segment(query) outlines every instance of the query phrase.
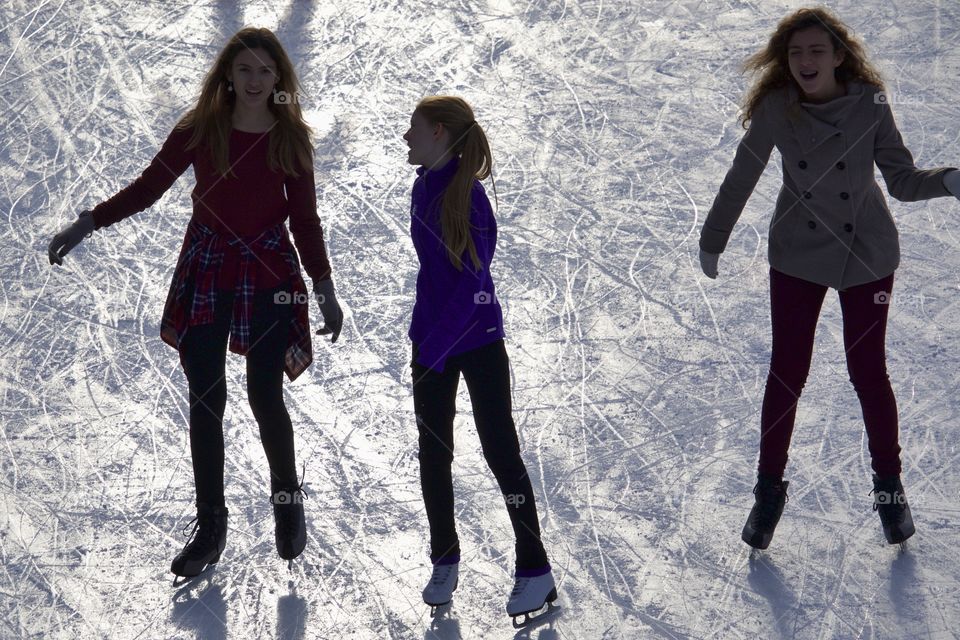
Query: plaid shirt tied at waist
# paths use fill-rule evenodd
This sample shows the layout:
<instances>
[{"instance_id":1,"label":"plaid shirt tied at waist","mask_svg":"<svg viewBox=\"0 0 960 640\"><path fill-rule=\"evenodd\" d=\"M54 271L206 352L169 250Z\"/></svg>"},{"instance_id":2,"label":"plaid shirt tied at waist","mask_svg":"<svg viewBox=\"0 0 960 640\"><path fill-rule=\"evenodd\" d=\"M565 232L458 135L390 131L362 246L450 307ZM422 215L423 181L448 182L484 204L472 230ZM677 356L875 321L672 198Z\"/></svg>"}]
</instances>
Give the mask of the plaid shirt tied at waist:
<instances>
[{"instance_id":1,"label":"plaid shirt tied at waist","mask_svg":"<svg viewBox=\"0 0 960 640\"><path fill-rule=\"evenodd\" d=\"M250 348L253 299L256 292L256 270L266 268L257 257L265 252L280 252L289 270L289 280L292 291L287 292L289 303L295 305L289 324L284 370L292 382L312 363L312 347L310 335L308 304L310 297L300 272L299 261L282 222L268 229L255 238L227 237L192 219L187 230L187 236L175 269L161 321L161 337L166 343L179 350L182 339L190 326L212 323L217 295L217 276L223 264L226 246L240 250L240 261L236 276L230 331L229 351L245 356ZM192 300L186 299L191 279L195 284Z\"/></svg>"}]
</instances>

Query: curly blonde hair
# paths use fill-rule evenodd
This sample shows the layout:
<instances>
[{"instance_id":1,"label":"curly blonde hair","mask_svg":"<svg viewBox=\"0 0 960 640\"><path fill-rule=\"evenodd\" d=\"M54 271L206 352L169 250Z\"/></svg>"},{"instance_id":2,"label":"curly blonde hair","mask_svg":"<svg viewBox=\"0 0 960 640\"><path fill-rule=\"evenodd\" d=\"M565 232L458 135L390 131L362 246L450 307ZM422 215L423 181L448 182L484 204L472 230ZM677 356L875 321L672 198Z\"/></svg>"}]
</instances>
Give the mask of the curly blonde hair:
<instances>
[{"instance_id":1,"label":"curly blonde hair","mask_svg":"<svg viewBox=\"0 0 960 640\"><path fill-rule=\"evenodd\" d=\"M745 95L741 116L742 126L746 128L761 100L772 91L791 85L801 91L789 68L787 48L791 37L796 32L813 27L819 28L828 34L834 50L845 50L843 60L835 72L837 80L841 83L856 79L884 90L884 85L879 72L867 59L863 44L838 17L825 7L801 8L782 19L764 48L747 58L743 65L743 70L759 77Z\"/></svg>"}]
</instances>

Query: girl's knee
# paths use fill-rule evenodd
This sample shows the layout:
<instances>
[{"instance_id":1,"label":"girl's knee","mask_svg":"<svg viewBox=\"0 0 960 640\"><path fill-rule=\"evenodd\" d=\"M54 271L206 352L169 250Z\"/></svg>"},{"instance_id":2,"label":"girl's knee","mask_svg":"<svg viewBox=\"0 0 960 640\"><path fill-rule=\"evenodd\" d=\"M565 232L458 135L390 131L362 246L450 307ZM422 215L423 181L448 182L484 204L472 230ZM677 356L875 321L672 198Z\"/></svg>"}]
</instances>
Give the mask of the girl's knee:
<instances>
[{"instance_id":1,"label":"girl's knee","mask_svg":"<svg viewBox=\"0 0 960 640\"><path fill-rule=\"evenodd\" d=\"M450 468L453 461L453 451L438 441L422 441L418 451L418 460L422 468Z\"/></svg>"}]
</instances>

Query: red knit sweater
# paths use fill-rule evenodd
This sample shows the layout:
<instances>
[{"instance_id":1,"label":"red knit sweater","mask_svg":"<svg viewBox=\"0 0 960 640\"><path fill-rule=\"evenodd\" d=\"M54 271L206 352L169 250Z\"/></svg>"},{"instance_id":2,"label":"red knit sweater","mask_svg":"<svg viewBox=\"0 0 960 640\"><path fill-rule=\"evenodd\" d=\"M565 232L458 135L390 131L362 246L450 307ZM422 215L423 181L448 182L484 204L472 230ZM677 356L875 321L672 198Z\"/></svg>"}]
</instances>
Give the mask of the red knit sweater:
<instances>
[{"instance_id":1,"label":"red knit sweater","mask_svg":"<svg viewBox=\"0 0 960 640\"><path fill-rule=\"evenodd\" d=\"M280 171L270 171L267 160L270 133L255 133L232 130L229 141L229 161L235 176L223 178L215 170L209 152L202 146L189 150L184 149L193 131L174 129L150 164L134 182L92 210L96 229L108 226L147 208L158 200L190 164L194 166L196 185L191 195L193 202L193 218L231 239L237 237L254 239L267 229L290 218L289 228L304 269L313 280L329 279L331 271L326 253L321 223L317 214L314 176L311 169L294 179ZM278 286L289 269L278 252L266 252L258 255L264 268L257 270L256 289ZM233 289L240 252L234 251L225 255L217 286L223 289Z\"/></svg>"}]
</instances>

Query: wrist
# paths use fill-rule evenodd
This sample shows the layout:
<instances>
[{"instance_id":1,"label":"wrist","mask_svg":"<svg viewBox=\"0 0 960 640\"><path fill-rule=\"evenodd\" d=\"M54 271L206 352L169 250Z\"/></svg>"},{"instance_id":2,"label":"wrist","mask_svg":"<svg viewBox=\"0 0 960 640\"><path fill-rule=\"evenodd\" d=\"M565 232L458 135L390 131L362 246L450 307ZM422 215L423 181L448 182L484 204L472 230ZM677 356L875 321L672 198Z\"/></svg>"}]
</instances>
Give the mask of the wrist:
<instances>
[{"instance_id":1,"label":"wrist","mask_svg":"<svg viewBox=\"0 0 960 640\"><path fill-rule=\"evenodd\" d=\"M90 210L84 210L78 215L78 219L75 223L82 232L85 237L90 237L95 229L95 221Z\"/></svg>"},{"instance_id":2,"label":"wrist","mask_svg":"<svg viewBox=\"0 0 960 640\"><path fill-rule=\"evenodd\" d=\"M942 177L942 182L945 188L954 196L960 198L960 171L953 169L944 173Z\"/></svg>"},{"instance_id":3,"label":"wrist","mask_svg":"<svg viewBox=\"0 0 960 640\"><path fill-rule=\"evenodd\" d=\"M320 280L313 280L313 289L314 293L333 294L334 290L332 279L328 277Z\"/></svg>"}]
</instances>

